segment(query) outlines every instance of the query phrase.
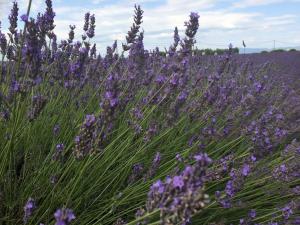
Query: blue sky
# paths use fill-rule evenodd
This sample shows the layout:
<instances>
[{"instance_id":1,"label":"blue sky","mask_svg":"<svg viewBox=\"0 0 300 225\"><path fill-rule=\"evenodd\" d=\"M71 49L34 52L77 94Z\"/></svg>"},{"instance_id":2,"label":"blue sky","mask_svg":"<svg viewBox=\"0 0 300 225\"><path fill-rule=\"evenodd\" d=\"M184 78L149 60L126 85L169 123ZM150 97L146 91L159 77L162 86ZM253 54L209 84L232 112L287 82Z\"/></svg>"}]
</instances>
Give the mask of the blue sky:
<instances>
[{"instance_id":1,"label":"blue sky","mask_svg":"<svg viewBox=\"0 0 300 225\"><path fill-rule=\"evenodd\" d=\"M143 29L145 30L145 44L146 48L153 48L157 46L161 48L168 47L172 41L173 32L175 25L179 28L181 36L183 36L184 28L184 23L188 18L189 13L192 11L198 12L200 16L200 25L197 37L197 45L201 48L222 48L227 47L229 43L233 43L234 46L241 47L244 39L248 47L255 48L273 48L273 40L276 40L276 47L291 46L300 46L300 0L242 0L238 1L232 0L115 0L53 0L54 8L56 15L56 33L61 38L66 38L68 34L68 24L75 25L78 39L82 33L83 19L85 12L90 12L96 14L96 36L94 40L97 44L98 48L103 51L107 45L111 45L114 40L123 41L127 31L132 23L133 8L134 4L140 4L145 12L144 17ZM7 16L12 0L0 0L0 17L3 22L4 29L7 28ZM33 0L33 8L32 13L35 14L44 8L44 1L38 0ZM19 0L21 9L24 10L28 0Z\"/></svg>"}]
</instances>

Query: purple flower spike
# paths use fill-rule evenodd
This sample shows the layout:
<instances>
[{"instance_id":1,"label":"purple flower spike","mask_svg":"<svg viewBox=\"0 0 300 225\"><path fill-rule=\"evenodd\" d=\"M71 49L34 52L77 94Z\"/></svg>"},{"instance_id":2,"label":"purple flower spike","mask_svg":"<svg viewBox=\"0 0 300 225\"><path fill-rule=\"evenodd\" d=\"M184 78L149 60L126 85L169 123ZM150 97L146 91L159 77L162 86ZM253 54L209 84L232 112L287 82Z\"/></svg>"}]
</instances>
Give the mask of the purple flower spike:
<instances>
[{"instance_id":1,"label":"purple flower spike","mask_svg":"<svg viewBox=\"0 0 300 225\"><path fill-rule=\"evenodd\" d=\"M251 211L250 209L249 215L252 219L256 217L256 210L252 209Z\"/></svg>"},{"instance_id":2,"label":"purple flower spike","mask_svg":"<svg viewBox=\"0 0 300 225\"><path fill-rule=\"evenodd\" d=\"M18 13L19 11L18 4L17 2L13 2L13 8L11 9L11 13L8 18L10 23L9 31L13 34L15 34L17 32L16 27L17 29Z\"/></svg>"},{"instance_id":3,"label":"purple flower spike","mask_svg":"<svg viewBox=\"0 0 300 225\"><path fill-rule=\"evenodd\" d=\"M96 122L97 122L96 118L93 114L91 115L86 115L85 119L82 125L78 135L75 138L75 150L74 148L75 157L78 159L80 159L93 151L94 148L93 147L94 141L93 136L94 138L94 133L96 126Z\"/></svg>"},{"instance_id":4,"label":"purple flower spike","mask_svg":"<svg viewBox=\"0 0 300 225\"><path fill-rule=\"evenodd\" d=\"M75 215L71 209L65 208L67 209L58 209L54 214L54 218L55 216L56 221L55 225L69 225L71 222L72 221L76 218Z\"/></svg>"},{"instance_id":5,"label":"purple flower spike","mask_svg":"<svg viewBox=\"0 0 300 225\"><path fill-rule=\"evenodd\" d=\"M249 175L250 171L250 166L247 164L245 164L242 169L242 175L246 177L247 176Z\"/></svg>"},{"instance_id":6,"label":"purple flower spike","mask_svg":"<svg viewBox=\"0 0 300 225\"><path fill-rule=\"evenodd\" d=\"M84 124L86 127L90 127L91 125L95 123L96 119L94 115L86 115L85 121Z\"/></svg>"},{"instance_id":7,"label":"purple flower spike","mask_svg":"<svg viewBox=\"0 0 300 225\"><path fill-rule=\"evenodd\" d=\"M285 206L285 207L281 209L283 216L285 220L288 220L293 213L293 202L290 203Z\"/></svg>"},{"instance_id":8,"label":"purple flower spike","mask_svg":"<svg viewBox=\"0 0 300 225\"><path fill-rule=\"evenodd\" d=\"M26 224L29 218L33 213L33 212L36 208L36 204L34 200L35 199L29 198L24 207L24 219L23 219L25 224Z\"/></svg>"}]
</instances>

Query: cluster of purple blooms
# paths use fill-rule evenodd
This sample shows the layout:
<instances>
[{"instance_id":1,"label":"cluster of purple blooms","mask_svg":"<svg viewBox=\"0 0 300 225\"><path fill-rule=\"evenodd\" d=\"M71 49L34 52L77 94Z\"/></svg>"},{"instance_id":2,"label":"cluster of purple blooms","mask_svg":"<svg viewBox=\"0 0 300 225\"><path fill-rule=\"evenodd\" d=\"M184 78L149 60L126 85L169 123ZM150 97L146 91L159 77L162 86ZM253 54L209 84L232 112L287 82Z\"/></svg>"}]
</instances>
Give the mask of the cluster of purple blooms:
<instances>
[{"instance_id":1,"label":"cluster of purple blooms","mask_svg":"<svg viewBox=\"0 0 300 225\"><path fill-rule=\"evenodd\" d=\"M204 192L206 169L212 161L207 155L206 153L201 153L194 156L195 164L186 166L183 171L178 174L171 177L167 177L165 181L157 180L150 188L146 205L146 212L150 213L158 209L160 212L160 220L161 224L186 224L190 223L191 217L193 214L201 210L209 201L208 196ZM143 216L142 210L139 210L138 216Z\"/></svg>"},{"instance_id":2,"label":"cluster of purple blooms","mask_svg":"<svg viewBox=\"0 0 300 225\"><path fill-rule=\"evenodd\" d=\"M94 151L94 135L96 123L96 119L95 115L86 115L85 120L79 132L79 133L80 134L75 137L75 143L74 154L77 159L80 159Z\"/></svg>"},{"instance_id":3,"label":"cluster of purple blooms","mask_svg":"<svg viewBox=\"0 0 300 225\"><path fill-rule=\"evenodd\" d=\"M28 119L31 121L37 118L37 117L43 109L45 106L47 102L47 98L43 96L39 95L34 95L32 99L32 105L27 115L28 115Z\"/></svg>"},{"instance_id":4,"label":"cluster of purple blooms","mask_svg":"<svg viewBox=\"0 0 300 225\"><path fill-rule=\"evenodd\" d=\"M76 218L74 213L73 210L67 208L63 208L61 209L57 209L55 213L54 212L54 217L56 221L55 225L68 225ZM29 198L24 207L24 218L23 220L25 225L29 220L32 215L37 208L36 202L34 199L30 198ZM45 225L41 223L40 223L40 225Z\"/></svg>"},{"instance_id":5,"label":"cluster of purple blooms","mask_svg":"<svg viewBox=\"0 0 300 225\"><path fill-rule=\"evenodd\" d=\"M55 225L69 225L71 222L72 221L76 218L74 213L73 210L66 208L62 208L64 209L58 209L54 214L55 219L56 221Z\"/></svg>"},{"instance_id":6,"label":"cluster of purple blooms","mask_svg":"<svg viewBox=\"0 0 300 225\"><path fill-rule=\"evenodd\" d=\"M284 182L293 181L297 180L300 176L300 166L299 162L300 158L300 143L298 142L294 139L290 144L286 146L282 153L282 157L287 161L274 168L272 175L276 180Z\"/></svg>"}]
</instances>

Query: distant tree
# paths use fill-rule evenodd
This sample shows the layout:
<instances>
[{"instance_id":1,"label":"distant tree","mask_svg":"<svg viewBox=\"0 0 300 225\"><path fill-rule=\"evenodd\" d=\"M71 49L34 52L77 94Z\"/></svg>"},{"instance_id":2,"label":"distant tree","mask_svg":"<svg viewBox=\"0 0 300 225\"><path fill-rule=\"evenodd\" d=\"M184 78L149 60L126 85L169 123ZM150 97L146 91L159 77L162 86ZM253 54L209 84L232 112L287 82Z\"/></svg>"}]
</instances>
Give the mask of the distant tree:
<instances>
[{"instance_id":1,"label":"distant tree","mask_svg":"<svg viewBox=\"0 0 300 225\"><path fill-rule=\"evenodd\" d=\"M196 48L195 50L194 48L194 54L197 55L221 55L225 54L228 50L229 49L214 49L216 50L208 48L206 49L200 49ZM239 54L239 48L235 47L237 48L232 48L232 53L235 54Z\"/></svg>"},{"instance_id":2,"label":"distant tree","mask_svg":"<svg viewBox=\"0 0 300 225\"><path fill-rule=\"evenodd\" d=\"M204 50L205 55L214 55L214 50L208 48Z\"/></svg>"},{"instance_id":3,"label":"distant tree","mask_svg":"<svg viewBox=\"0 0 300 225\"><path fill-rule=\"evenodd\" d=\"M283 49L276 49L274 50L270 51L272 52L285 52L285 50Z\"/></svg>"},{"instance_id":4,"label":"distant tree","mask_svg":"<svg viewBox=\"0 0 300 225\"><path fill-rule=\"evenodd\" d=\"M223 49L216 49L215 52L217 55L221 55L225 53L225 50Z\"/></svg>"},{"instance_id":5,"label":"distant tree","mask_svg":"<svg viewBox=\"0 0 300 225\"><path fill-rule=\"evenodd\" d=\"M294 52L298 50L295 49L290 49L289 52Z\"/></svg>"},{"instance_id":6,"label":"distant tree","mask_svg":"<svg viewBox=\"0 0 300 225\"><path fill-rule=\"evenodd\" d=\"M168 54L167 53L163 51L159 51L159 55L161 56L165 56L164 57Z\"/></svg>"},{"instance_id":7,"label":"distant tree","mask_svg":"<svg viewBox=\"0 0 300 225\"><path fill-rule=\"evenodd\" d=\"M234 54L239 54L239 49L240 48L236 47L232 49Z\"/></svg>"}]
</instances>

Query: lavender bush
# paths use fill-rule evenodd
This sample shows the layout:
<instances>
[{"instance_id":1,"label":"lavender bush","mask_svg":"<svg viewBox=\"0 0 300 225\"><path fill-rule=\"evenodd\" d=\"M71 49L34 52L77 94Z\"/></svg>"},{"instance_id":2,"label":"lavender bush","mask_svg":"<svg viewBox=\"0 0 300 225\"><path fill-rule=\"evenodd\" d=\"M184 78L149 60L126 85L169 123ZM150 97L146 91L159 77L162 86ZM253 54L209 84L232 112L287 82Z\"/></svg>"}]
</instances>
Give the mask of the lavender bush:
<instances>
[{"instance_id":1,"label":"lavender bush","mask_svg":"<svg viewBox=\"0 0 300 225\"><path fill-rule=\"evenodd\" d=\"M27 14L20 14L17 3L13 3L9 18L9 33L0 32L0 49L2 56L0 72L0 222L5 225L26 224L54 224L58 225L81 224L129 224L270 224L299 224L300 218L300 119L299 67L295 66L300 57L298 52L282 53L273 53L268 56L241 56L233 54L232 44L223 56L203 56L194 51L195 38L201 19L195 11L189 15L184 36L180 38L178 28L174 30L174 42L164 53L158 49L146 50L143 43L144 34L142 30L143 12L140 6L135 6L133 24L127 34L122 53L117 53L117 41L107 48L106 54L100 55L92 41L95 34L96 21L94 14L86 13L83 17L83 33L79 42L73 38L80 28L70 25L68 40L59 40L55 34L55 15L51 0L46 0L46 10L38 14L36 18L30 17L30 3ZM24 29L18 30L18 23L24 24Z\"/></svg>"}]
</instances>

